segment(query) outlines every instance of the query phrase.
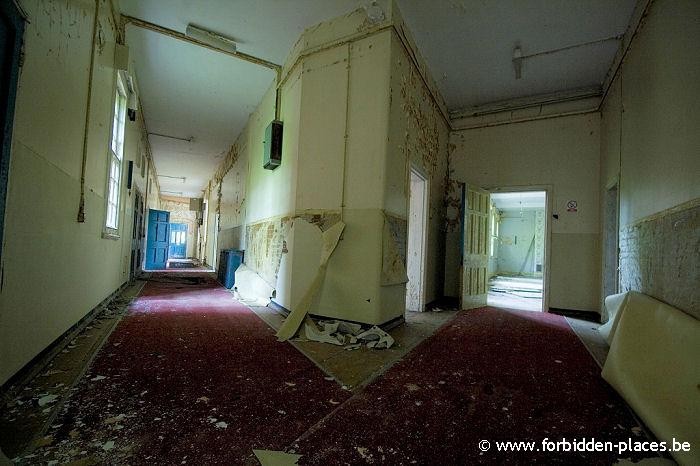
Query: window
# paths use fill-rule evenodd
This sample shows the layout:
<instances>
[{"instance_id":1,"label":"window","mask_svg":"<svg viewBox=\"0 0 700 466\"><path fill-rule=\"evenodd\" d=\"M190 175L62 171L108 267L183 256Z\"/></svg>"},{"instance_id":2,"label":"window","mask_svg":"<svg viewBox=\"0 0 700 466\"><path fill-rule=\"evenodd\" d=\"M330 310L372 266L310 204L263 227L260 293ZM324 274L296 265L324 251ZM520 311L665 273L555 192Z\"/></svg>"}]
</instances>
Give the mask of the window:
<instances>
[{"instance_id":1,"label":"window","mask_svg":"<svg viewBox=\"0 0 700 466\"><path fill-rule=\"evenodd\" d=\"M115 94L114 111L110 148L109 149L109 173L107 181L107 204L105 225L107 230L111 233L116 233L119 225L119 212L121 188L121 182L122 164L124 144L125 123L127 100L126 93L121 75L117 75L117 86Z\"/></svg>"}]
</instances>

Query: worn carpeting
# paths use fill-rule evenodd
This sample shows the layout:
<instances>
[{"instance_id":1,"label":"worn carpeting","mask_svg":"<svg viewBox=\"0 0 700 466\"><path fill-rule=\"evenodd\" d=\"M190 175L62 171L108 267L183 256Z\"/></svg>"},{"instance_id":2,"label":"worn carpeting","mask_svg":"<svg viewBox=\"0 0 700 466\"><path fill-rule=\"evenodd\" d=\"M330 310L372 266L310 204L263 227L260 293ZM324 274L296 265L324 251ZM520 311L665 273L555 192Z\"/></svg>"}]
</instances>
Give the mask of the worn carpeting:
<instances>
[{"instance_id":1,"label":"worn carpeting","mask_svg":"<svg viewBox=\"0 0 700 466\"><path fill-rule=\"evenodd\" d=\"M171 275L155 275L97 355L86 375L81 379L41 443L45 444L33 452L29 461L65 463L82 459L84 464L257 464L251 449L282 449L351 395L289 344L276 341L272 330L246 307L233 300L228 292L210 279L175 278Z\"/></svg>"},{"instance_id":2,"label":"worn carpeting","mask_svg":"<svg viewBox=\"0 0 700 466\"><path fill-rule=\"evenodd\" d=\"M153 274L141 294L99 352L34 451L19 462L36 464L257 464L252 449L282 450L303 455L299 464L533 464L612 464L619 458L641 458L636 454L543 451L542 439L621 441L646 438L622 400L600 377L600 370L562 316L488 308L461 312L372 383L353 395L327 376L289 343L278 343L271 328L206 275ZM533 451L512 453L497 450L499 441L534 441ZM478 449L484 440L489 442L489 449Z\"/></svg>"},{"instance_id":3,"label":"worn carpeting","mask_svg":"<svg viewBox=\"0 0 700 466\"><path fill-rule=\"evenodd\" d=\"M627 454L531 451L518 453L497 451L496 441L535 441L534 450L542 449L542 440L547 438L551 441L592 439L615 442L637 437L643 433L622 400L601 378L599 368L562 317L550 314L484 308L462 313L411 352L407 357L305 434L294 444L294 450L303 455L300 464L475 464L611 464L621 457L635 456ZM480 451L479 444L483 439L491 443L487 451Z\"/></svg>"}]
</instances>

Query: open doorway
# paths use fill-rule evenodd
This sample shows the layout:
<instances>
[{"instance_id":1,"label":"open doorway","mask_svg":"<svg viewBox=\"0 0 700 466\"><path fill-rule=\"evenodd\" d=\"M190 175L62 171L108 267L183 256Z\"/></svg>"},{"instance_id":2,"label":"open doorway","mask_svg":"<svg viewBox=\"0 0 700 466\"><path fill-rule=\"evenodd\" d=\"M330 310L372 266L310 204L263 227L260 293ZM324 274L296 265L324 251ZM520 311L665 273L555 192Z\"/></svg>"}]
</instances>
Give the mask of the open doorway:
<instances>
[{"instance_id":1,"label":"open doorway","mask_svg":"<svg viewBox=\"0 0 700 466\"><path fill-rule=\"evenodd\" d=\"M406 311L423 311L425 307L425 250L427 222L428 179L412 166L410 172L410 182L407 250L407 259L406 263L408 280L406 287Z\"/></svg>"},{"instance_id":2,"label":"open doorway","mask_svg":"<svg viewBox=\"0 0 700 466\"><path fill-rule=\"evenodd\" d=\"M134 189L134 211L132 229L131 254L130 267L130 281L134 280L141 269L143 261L142 253L144 249L143 245L145 224L144 219L144 201L143 197L138 189Z\"/></svg>"},{"instance_id":3,"label":"open doorway","mask_svg":"<svg viewBox=\"0 0 700 466\"><path fill-rule=\"evenodd\" d=\"M537 311L543 311L545 278L546 250L546 191L522 191L520 192L497 192L491 194L489 259L488 264L489 286L487 302L490 306L514 309Z\"/></svg>"},{"instance_id":4,"label":"open doorway","mask_svg":"<svg viewBox=\"0 0 700 466\"><path fill-rule=\"evenodd\" d=\"M619 249L618 241L619 219L619 207L618 184L616 183L606 191L604 202L603 235L603 250L604 254L603 263L603 298L618 292L618 284L619 280L618 275Z\"/></svg>"}]
</instances>

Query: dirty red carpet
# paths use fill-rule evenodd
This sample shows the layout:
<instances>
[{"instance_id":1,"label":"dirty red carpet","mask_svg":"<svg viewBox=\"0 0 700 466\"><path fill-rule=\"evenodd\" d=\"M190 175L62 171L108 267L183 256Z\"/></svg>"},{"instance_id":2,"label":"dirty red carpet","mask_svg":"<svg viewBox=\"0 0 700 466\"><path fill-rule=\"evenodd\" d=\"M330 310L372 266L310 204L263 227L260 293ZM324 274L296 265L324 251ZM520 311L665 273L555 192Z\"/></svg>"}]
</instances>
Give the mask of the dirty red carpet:
<instances>
[{"instance_id":1,"label":"dirty red carpet","mask_svg":"<svg viewBox=\"0 0 700 466\"><path fill-rule=\"evenodd\" d=\"M232 295L210 279L192 275L154 274L154 281L150 281L107 341L51 428L51 445L37 449L36 459L68 462L91 456L102 464L257 464L251 449L283 449L350 395L335 382L324 379L325 374L289 344L277 342L272 330L252 312L232 299Z\"/></svg>"},{"instance_id":2,"label":"dirty red carpet","mask_svg":"<svg viewBox=\"0 0 700 466\"><path fill-rule=\"evenodd\" d=\"M562 317L551 314L483 308L475 311L465 311L420 345L380 378L342 405L330 416L306 433L293 447L303 456L299 464L364 464L419 465L496 464L610 464L629 454L605 453L544 452L508 453L496 451L495 441L536 441L535 449L542 448L541 442L545 437L551 440L592 438L605 441L616 441L636 438L637 424L619 397L600 377L600 369ZM492 447L486 452L479 451L478 443L487 439Z\"/></svg>"}]
</instances>

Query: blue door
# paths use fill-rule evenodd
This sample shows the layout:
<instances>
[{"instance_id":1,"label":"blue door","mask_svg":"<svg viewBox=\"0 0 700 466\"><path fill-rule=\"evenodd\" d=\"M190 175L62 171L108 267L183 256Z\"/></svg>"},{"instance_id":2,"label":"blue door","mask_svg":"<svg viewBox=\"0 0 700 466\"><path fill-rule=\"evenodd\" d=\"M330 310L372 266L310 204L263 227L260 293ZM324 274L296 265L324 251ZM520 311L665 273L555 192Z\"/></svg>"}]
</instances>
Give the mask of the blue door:
<instances>
[{"instance_id":1,"label":"blue door","mask_svg":"<svg viewBox=\"0 0 700 466\"><path fill-rule=\"evenodd\" d=\"M180 259L186 258L187 240L187 224L177 223L170 223L170 230L169 258Z\"/></svg>"},{"instance_id":2,"label":"blue door","mask_svg":"<svg viewBox=\"0 0 700 466\"><path fill-rule=\"evenodd\" d=\"M169 238L169 212L150 209L149 212L146 257L146 269L153 270L166 268L168 258Z\"/></svg>"}]
</instances>

